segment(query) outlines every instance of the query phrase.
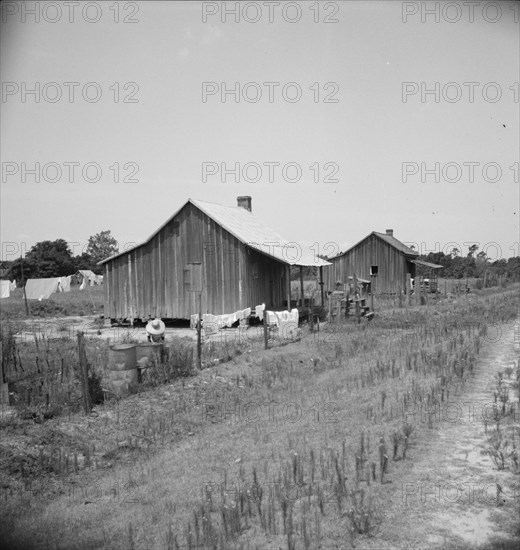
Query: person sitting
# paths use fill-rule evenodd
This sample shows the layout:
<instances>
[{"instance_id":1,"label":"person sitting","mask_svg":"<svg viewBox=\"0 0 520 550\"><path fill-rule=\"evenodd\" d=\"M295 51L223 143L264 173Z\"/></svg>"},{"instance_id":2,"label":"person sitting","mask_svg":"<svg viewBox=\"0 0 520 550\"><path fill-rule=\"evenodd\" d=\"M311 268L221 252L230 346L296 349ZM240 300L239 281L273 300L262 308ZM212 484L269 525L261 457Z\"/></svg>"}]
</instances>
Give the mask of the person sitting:
<instances>
[{"instance_id":1,"label":"person sitting","mask_svg":"<svg viewBox=\"0 0 520 550\"><path fill-rule=\"evenodd\" d=\"M155 318L155 319L148 322L146 326L147 337L148 341L156 343L160 342L164 342L165 332L165 325L163 321L159 318Z\"/></svg>"}]
</instances>

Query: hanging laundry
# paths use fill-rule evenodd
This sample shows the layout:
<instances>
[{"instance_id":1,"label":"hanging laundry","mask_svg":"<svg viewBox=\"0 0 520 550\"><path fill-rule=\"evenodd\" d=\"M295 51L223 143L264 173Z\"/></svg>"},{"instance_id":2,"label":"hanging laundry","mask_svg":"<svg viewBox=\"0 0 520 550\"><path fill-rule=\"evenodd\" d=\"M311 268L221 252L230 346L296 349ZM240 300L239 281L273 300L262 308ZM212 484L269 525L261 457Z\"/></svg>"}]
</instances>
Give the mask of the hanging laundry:
<instances>
[{"instance_id":1,"label":"hanging laundry","mask_svg":"<svg viewBox=\"0 0 520 550\"><path fill-rule=\"evenodd\" d=\"M10 283L10 291L14 291L17 287L17 285L16 280L15 280Z\"/></svg>"},{"instance_id":2,"label":"hanging laundry","mask_svg":"<svg viewBox=\"0 0 520 550\"><path fill-rule=\"evenodd\" d=\"M235 311L234 313L216 316L216 321L219 328L227 327L231 327L238 319L237 318L237 314Z\"/></svg>"},{"instance_id":3,"label":"hanging laundry","mask_svg":"<svg viewBox=\"0 0 520 550\"><path fill-rule=\"evenodd\" d=\"M292 320L298 324L299 322L299 311L297 308L293 308L291 311L291 316Z\"/></svg>"},{"instance_id":4,"label":"hanging laundry","mask_svg":"<svg viewBox=\"0 0 520 550\"><path fill-rule=\"evenodd\" d=\"M11 297L10 296L11 285L10 281L6 280L7 281L1 280L3 281L0 281L1 285L0 290L0 299L7 298Z\"/></svg>"},{"instance_id":5,"label":"hanging laundry","mask_svg":"<svg viewBox=\"0 0 520 550\"><path fill-rule=\"evenodd\" d=\"M218 323L217 316L210 314L203 314L203 327L205 335L209 335L217 332L219 328Z\"/></svg>"},{"instance_id":6,"label":"hanging laundry","mask_svg":"<svg viewBox=\"0 0 520 550\"><path fill-rule=\"evenodd\" d=\"M282 338L291 339L295 337L298 331L299 313L297 308L293 308L290 313L288 310L276 312L267 311L267 316L268 324L273 325L278 327L278 333Z\"/></svg>"},{"instance_id":7,"label":"hanging laundry","mask_svg":"<svg viewBox=\"0 0 520 550\"><path fill-rule=\"evenodd\" d=\"M199 314L192 314L190 317L190 328L192 329L196 329L199 318Z\"/></svg>"},{"instance_id":8,"label":"hanging laundry","mask_svg":"<svg viewBox=\"0 0 520 550\"><path fill-rule=\"evenodd\" d=\"M251 308L246 308L246 309L236 312L237 318L239 320L243 320L248 318L251 314Z\"/></svg>"},{"instance_id":9,"label":"hanging laundry","mask_svg":"<svg viewBox=\"0 0 520 550\"><path fill-rule=\"evenodd\" d=\"M70 292L71 288L71 276L67 276L65 277L61 277L59 281L59 291L62 292Z\"/></svg>"},{"instance_id":10,"label":"hanging laundry","mask_svg":"<svg viewBox=\"0 0 520 550\"><path fill-rule=\"evenodd\" d=\"M285 311L283 312L282 319L279 324L279 333L282 338L288 339L292 339L296 337L298 333L299 313L298 308L293 308L291 312Z\"/></svg>"},{"instance_id":11,"label":"hanging laundry","mask_svg":"<svg viewBox=\"0 0 520 550\"><path fill-rule=\"evenodd\" d=\"M243 324L247 318L251 315L251 308L247 308L233 313L218 315L208 314L203 314L202 320L205 334L212 334L221 329L226 327L230 327L238 321L239 321ZM190 327L195 329L198 318L198 314L190 315Z\"/></svg>"},{"instance_id":12,"label":"hanging laundry","mask_svg":"<svg viewBox=\"0 0 520 550\"><path fill-rule=\"evenodd\" d=\"M257 305L255 308L255 313L256 317L263 318L263 312L265 308L265 304L263 302L261 305Z\"/></svg>"},{"instance_id":13,"label":"hanging laundry","mask_svg":"<svg viewBox=\"0 0 520 550\"><path fill-rule=\"evenodd\" d=\"M276 313L272 311L267 311L267 323L271 325L278 325L278 317Z\"/></svg>"},{"instance_id":14,"label":"hanging laundry","mask_svg":"<svg viewBox=\"0 0 520 550\"><path fill-rule=\"evenodd\" d=\"M58 291L58 287L60 278L44 278L40 279L28 279L25 288L25 292L27 299L36 299L40 300L47 299L54 293Z\"/></svg>"},{"instance_id":15,"label":"hanging laundry","mask_svg":"<svg viewBox=\"0 0 520 550\"><path fill-rule=\"evenodd\" d=\"M74 276L75 281L77 282L81 281L80 290L84 290L88 286L92 286L104 283L103 282L103 276L96 274L90 270L78 270Z\"/></svg>"}]
</instances>

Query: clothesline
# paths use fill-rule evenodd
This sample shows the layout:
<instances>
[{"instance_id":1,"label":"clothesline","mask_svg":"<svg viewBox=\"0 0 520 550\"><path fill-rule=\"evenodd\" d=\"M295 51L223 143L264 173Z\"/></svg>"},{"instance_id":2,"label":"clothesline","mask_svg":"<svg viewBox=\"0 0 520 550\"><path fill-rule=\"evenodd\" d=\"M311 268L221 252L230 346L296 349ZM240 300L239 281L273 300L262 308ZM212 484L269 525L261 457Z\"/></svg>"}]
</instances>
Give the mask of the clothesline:
<instances>
[{"instance_id":1,"label":"clothesline","mask_svg":"<svg viewBox=\"0 0 520 550\"><path fill-rule=\"evenodd\" d=\"M217 315L207 314L202 314L202 324L205 336L216 332L220 329L226 327L230 327L238 321L244 321L251 316L252 310L250 307L230 314ZM277 312L271 311L267 311L267 324L278 327L280 336L284 338L293 338L298 328L299 318L299 309L293 308L290 312L286 310ZM263 319L263 313L265 309L265 303L255 307L254 312L254 316ZM193 314L190 318L190 327L196 330L199 319L199 314Z\"/></svg>"},{"instance_id":2,"label":"clothesline","mask_svg":"<svg viewBox=\"0 0 520 550\"><path fill-rule=\"evenodd\" d=\"M48 298L53 294L59 292L71 292L71 284L73 275L59 277L27 279L25 287L25 294L28 299L36 299L40 301ZM84 288L83 285L79 287L81 291ZM85 276L83 282L88 280Z\"/></svg>"}]
</instances>

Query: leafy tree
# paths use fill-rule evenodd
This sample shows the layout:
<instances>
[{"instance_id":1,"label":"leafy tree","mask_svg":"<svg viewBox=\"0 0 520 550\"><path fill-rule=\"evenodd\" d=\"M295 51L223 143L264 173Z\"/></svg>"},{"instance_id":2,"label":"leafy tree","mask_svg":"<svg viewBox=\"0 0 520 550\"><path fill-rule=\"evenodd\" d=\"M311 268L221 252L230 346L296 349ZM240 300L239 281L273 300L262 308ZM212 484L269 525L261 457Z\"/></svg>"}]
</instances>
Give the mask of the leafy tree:
<instances>
[{"instance_id":1,"label":"leafy tree","mask_svg":"<svg viewBox=\"0 0 520 550\"><path fill-rule=\"evenodd\" d=\"M68 275L74 272L74 261L66 241L62 239L58 239L54 241L42 241L35 244L26 255L24 259L19 258L13 261L9 270L8 277L15 280L24 285L27 278L39 278L56 277Z\"/></svg>"},{"instance_id":2,"label":"leafy tree","mask_svg":"<svg viewBox=\"0 0 520 550\"><path fill-rule=\"evenodd\" d=\"M15 259L17 260L12 261L10 266L9 266L6 278L10 280L16 280L18 285L25 284L26 279L30 277L26 266L27 264L20 258ZM23 263L23 272L24 276L22 279L22 261Z\"/></svg>"},{"instance_id":3,"label":"leafy tree","mask_svg":"<svg viewBox=\"0 0 520 550\"><path fill-rule=\"evenodd\" d=\"M476 244L472 244L468 249L468 254L467 256L472 258L474 254L478 248L478 245Z\"/></svg>"},{"instance_id":4,"label":"leafy tree","mask_svg":"<svg viewBox=\"0 0 520 550\"><path fill-rule=\"evenodd\" d=\"M98 262L118 252L118 243L109 230L106 230L90 237L86 249L85 253L90 256L94 265Z\"/></svg>"},{"instance_id":5,"label":"leafy tree","mask_svg":"<svg viewBox=\"0 0 520 550\"><path fill-rule=\"evenodd\" d=\"M474 257L478 245L472 245L467 256L458 256L458 250L454 249L448 255L441 252L434 252L418 257L425 261L444 266L439 274L441 277L452 278L477 277L481 278L486 277L486 286L498 285L499 277L505 277L508 281L520 281L520 257L514 257L507 259L500 259L490 263L484 250L480 252ZM418 267L417 275L426 273Z\"/></svg>"},{"instance_id":6,"label":"leafy tree","mask_svg":"<svg viewBox=\"0 0 520 550\"><path fill-rule=\"evenodd\" d=\"M2 278L7 277L10 268L12 264L12 261L8 261L6 260L4 261L0 261L0 277Z\"/></svg>"},{"instance_id":7,"label":"leafy tree","mask_svg":"<svg viewBox=\"0 0 520 550\"><path fill-rule=\"evenodd\" d=\"M99 271L99 266L97 266L91 255L85 252L82 254L74 257L74 273L78 270L86 270Z\"/></svg>"}]
</instances>

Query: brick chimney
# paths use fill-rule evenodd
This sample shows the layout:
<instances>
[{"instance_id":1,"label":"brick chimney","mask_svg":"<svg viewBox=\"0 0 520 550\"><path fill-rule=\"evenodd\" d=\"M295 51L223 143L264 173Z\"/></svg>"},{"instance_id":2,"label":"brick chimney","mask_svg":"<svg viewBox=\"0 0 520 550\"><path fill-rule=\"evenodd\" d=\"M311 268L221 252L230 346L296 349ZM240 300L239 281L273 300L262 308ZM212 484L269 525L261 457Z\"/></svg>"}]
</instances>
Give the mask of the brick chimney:
<instances>
[{"instance_id":1,"label":"brick chimney","mask_svg":"<svg viewBox=\"0 0 520 550\"><path fill-rule=\"evenodd\" d=\"M240 196L238 197L237 198L237 206L240 207L244 208L249 211L252 212L252 200L251 196Z\"/></svg>"},{"instance_id":2,"label":"brick chimney","mask_svg":"<svg viewBox=\"0 0 520 550\"><path fill-rule=\"evenodd\" d=\"M391 236L393 236L393 229L386 229L386 235Z\"/></svg>"}]
</instances>

